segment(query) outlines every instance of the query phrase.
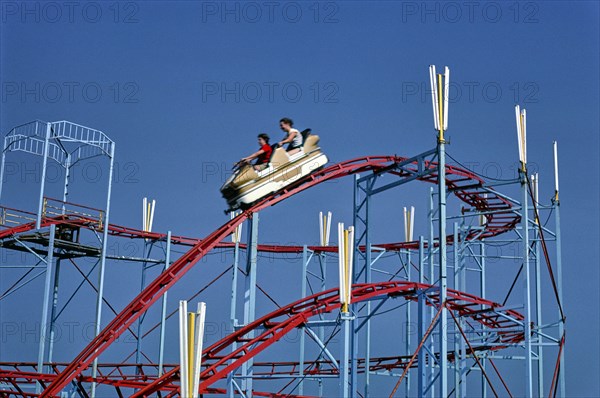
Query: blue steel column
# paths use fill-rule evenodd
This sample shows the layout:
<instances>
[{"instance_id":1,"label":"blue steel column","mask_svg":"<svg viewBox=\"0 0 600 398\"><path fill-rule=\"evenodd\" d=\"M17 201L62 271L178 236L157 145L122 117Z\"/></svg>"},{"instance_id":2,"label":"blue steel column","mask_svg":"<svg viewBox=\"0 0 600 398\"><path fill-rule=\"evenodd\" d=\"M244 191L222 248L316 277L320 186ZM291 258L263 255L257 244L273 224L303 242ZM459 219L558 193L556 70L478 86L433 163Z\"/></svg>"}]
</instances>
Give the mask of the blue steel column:
<instances>
[{"instance_id":1,"label":"blue steel column","mask_svg":"<svg viewBox=\"0 0 600 398\"><path fill-rule=\"evenodd\" d=\"M56 262L54 278L53 296L52 307L50 315L50 321L49 326L50 334L49 338L48 357L48 362L52 362L54 344L55 334L54 326L55 322L58 301L59 283L60 265L61 261L59 257Z\"/></svg>"},{"instance_id":2,"label":"blue steel column","mask_svg":"<svg viewBox=\"0 0 600 398\"><path fill-rule=\"evenodd\" d=\"M533 397L533 390L532 381L533 383L532 357L531 324L530 271L529 256L530 258L529 235L529 215L528 204L527 175L525 170L520 170L520 174L522 195L521 216L523 247L524 253L523 257L524 269L523 283L525 312L524 326L526 357L525 355L526 365L526 376L525 397L529 398Z\"/></svg>"},{"instance_id":3,"label":"blue steel column","mask_svg":"<svg viewBox=\"0 0 600 398\"><path fill-rule=\"evenodd\" d=\"M137 334L136 349L135 364L141 364L142 344L143 338L142 331L143 321L145 317L146 312L139 317L137 324ZM146 260L142 264L141 281L140 292L144 290L146 277L147 265ZM152 249L152 244L148 245L148 242L144 238L144 248L143 253L146 253L146 248L148 248L148 252L147 257L149 257ZM138 367L137 372L141 371Z\"/></svg>"},{"instance_id":4,"label":"blue steel column","mask_svg":"<svg viewBox=\"0 0 600 398\"><path fill-rule=\"evenodd\" d=\"M367 186L365 201L365 254L366 258L365 267L365 283L372 283L372 252L370 236L370 192ZM365 397L369 397L370 377L370 372L369 368L370 360L371 313L371 301L367 301L366 306L366 312L367 320L365 326L365 389L364 387ZM357 361L358 349L357 345L358 341L358 335L355 336L355 343L352 362L353 381L350 385L357 390ZM356 323L352 327L356 329ZM355 262L358 257L354 256ZM359 332L355 331L356 334Z\"/></svg>"},{"instance_id":5,"label":"blue steel column","mask_svg":"<svg viewBox=\"0 0 600 398\"><path fill-rule=\"evenodd\" d=\"M46 260L46 270L43 301L42 314L40 328L40 337L37 369L38 373L43 373L43 365L45 353L45 343L47 339L48 329L47 325L48 321L48 316L50 296L50 289L53 264L54 246L56 227L54 224L50 226L50 233L48 249ZM36 385L36 392L38 395L41 391L42 385L38 382Z\"/></svg>"},{"instance_id":6,"label":"blue steel column","mask_svg":"<svg viewBox=\"0 0 600 398\"><path fill-rule=\"evenodd\" d=\"M438 195L439 217L438 223L439 229L439 265L440 269L439 286L439 303L441 310L438 328L439 332L439 349L440 387L439 396L444 397L448 397L447 378L447 311L445 307L447 298L447 278L446 237L446 195L445 150L445 142L442 135L438 140Z\"/></svg>"},{"instance_id":7,"label":"blue steel column","mask_svg":"<svg viewBox=\"0 0 600 398\"><path fill-rule=\"evenodd\" d=\"M256 287L257 265L257 253L258 225L259 217L258 213L254 213L250 221L251 226L248 232L247 259L245 283L244 304L244 326L255 320ZM253 397L253 382L252 378L253 370L253 358L242 364L242 389L247 398ZM252 331L246 335L246 339L254 337L254 332Z\"/></svg>"},{"instance_id":8,"label":"blue steel column","mask_svg":"<svg viewBox=\"0 0 600 398\"><path fill-rule=\"evenodd\" d=\"M460 356L459 341L459 332L458 328L455 324L453 327L454 330L452 334L454 346L454 396L457 398L462 398L462 389L460 375L461 377L461 367L462 357ZM462 291L460 283L460 267L458 259L458 253L457 240L458 234L456 221L453 225L453 237L454 237L452 249L453 253L453 275L454 283L453 287L455 290Z\"/></svg>"},{"instance_id":9,"label":"blue steel column","mask_svg":"<svg viewBox=\"0 0 600 398\"><path fill-rule=\"evenodd\" d=\"M555 206L556 250L557 278L557 288L559 300L562 306L563 300L562 277L562 258L561 239L560 216L560 202L557 195L555 199ZM559 381L560 389L560 397L566 397L565 370L564 347L560 357ZM562 319L562 314L559 309L559 316L561 319L558 326L559 328L559 340L564 336L565 319Z\"/></svg>"},{"instance_id":10,"label":"blue steel column","mask_svg":"<svg viewBox=\"0 0 600 398\"><path fill-rule=\"evenodd\" d=\"M305 335L304 328L302 327L299 332L300 334L299 373L300 381L298 389L299 395L303 395L304 391L304 365ZM301 298L306 297L307 274L308 260L307 246L305 244L303 247L302 258L301 281Z\"/></svg>"},{"instance_id":11,"label":"blue steel column","mask_svg":"<svg viewBox=\"0 0 600 398\"><path fill-rule=\"evenodd\" d=\"M419 352L418 357L418 375L417 379L418 389L416 396L420 397L424 397L425 384L427 379L426 364L426 353L424 345ZM426 328L425 321L426 301L424 292L419 289L418 304L418 334L417 341L420 342L423 338ZM424 240L423 236L419 236L419 283L425 283L425 267L424 244Z\"/></svg>"},{"instance_id":12,"label":"blue steel column","mask_svg":"<svg viewBox=\"0 0 600 398\"><path fill-rule=\"evenodd\" d=\"M412 330L411 323L411 313L410 308L411 302L409 301L406 306L405 323L406 321L405 330L406 335L405 338L405 349L406 355L411 356L410 345L410 338ZM412 281L411 276L411 260L410 249L408 249L406 255L406 275L407 281ZM405 392L405 396L408 397L410 390L410 371L406 373Z\"/></svg>"},{"instance_id":13,"label":"blue steel column","mask_svg":"<svg viewBox=\"0 0 600 398\"><path fill-rule=\"evenodd\" d=\"M486 262L485 241L483 238L480 242L480 260L479 258L481 270L480 277L480 297L486 298ZM482 398L487 398L487 382L483 373L486 369L486 361L484 356L480 360L483 371L481 377L482 388L481 395ZM485 332L483 334L484 341L487 336ZM482 304L481 308L483 311L484 307Z\"/></svg>"},{"instance_id":14,"label":"blue steel column","mask_svg":"<svg viewBox=\"0 0 600 398\"><path fill-rule=\"evenodd\" d=\"M324 264L326 261L326 257L324 253L319 253L318 258L321 275L321 292L326 291L326 265ZM323 379L319 377L318 382L318 389L319 393L318 396L321 397L323 396ZM321 341L325 341L325 329L322 325L319 328L319 338ZM323 355L322 353L318 359L320 359Z\"/></svg>"},{"instance_id":15,"label":"blue steel column","mask_svg":"<svg viewBox=\"0 0 600 398\"><path fill-rule=\"evenodd\" d=\"M0 165L0 199L1 201L4 177L5 163L6 152L5 152L7 148L6 145L7 140L6 137L4 141L5 143L3 148L2 155Z\"/></svg>"},{"instance_id":16,"label":"blue steel column","mask_svg":"<svg viewBox=\"0 0 600 398\"><path fill-rule=\"evenodd\" d=\"M65 177L63 191L63 202L62 207L63 215L65 212L65 202L67 201L68 193L68 189L70 174L71 160L71 156L68 152L66 155L65 166Z\"/></svg>"},{"instance_id":17,"label":"blue steel column","mask_svg":"<svg viewBox=\"0 0 600 398\"><path fill-rule=\"evenodd\" d=\"M158 376L161 376L163 374L164 354L165 328L166 315L167 307L167 297L168 291L165 291L162 297L161 319L160 334L159 351L158 372ZM165 263L164 272L166 272L170 265L171 241L171 231L167 231L167 239L165 259Z\"/></svg>"},{"instance_id":18,"label":"blue steel column","mask_svg":"<svg viewBox=\"0 0 600 398\"><path fill-rule=\"evenodd\" d=\"M95 333L95 337L98 336L101 330L101 319L103 299L104 281L106 260L109 220L113 173L114 169L114 160L115 144L112 143L110 151L110 161L108 181L108 185L105 216L103 222L103 228L102 249L100 259L100 263L98 291L96 306ZM98 358L96 357L93 362L92 375L93 379L97 377ZM91 397L95 398L96 387L96 383L94 382L91 389Z\"/></svg>"},{"instance_id":19,"label":"blue steel column","mask_svg":"<svg viewBox=\"0 0 600 398\"><path fill-rule=\"evenodd\" d=\"M240 238L238 234L238 229L233 234L235 234L234 259L232 274L231 300L230 307L230 320L232 328L234 332L237 325L237 284L239 261L239 242ZM233 376L234 376L234 372L230 372L227 377L228 394L230 398L234 398L236 393ZM232 352L237 349L237 345L234 341L232 344Z\"/></svg>"},{"instance_id":20,"label":"blue steel column","mask_svg":"<svg viewBox=\"0 0 600 398\"><path fill-rule=\"evenodd\" d=\"M51 132L51 124L47 122L46 127L46 132L44 144L44 150L43 159L41 180L39 196L38 210L36 222L36 229L40 229L41 225L42 210L44 193L46 172L48 156L49 148L49 143ZM37 129L37 125L40 123L36 123L36 131Z\"/></svg>"},{"instance_id":21,"label":"blue steel column","mask_svg":"<svg viewBox=\"0 0 600 398\"><path fill-rule=\"evenodd\" d=\"M432 285L436 281L434 264L435 260L434 255L435 247L434 230L435 232L434 217L434 194L434 188L430 186L429 199L429 215L428 213L429 229L428 254L429 274L429 280ZM435 362L433 358L428 365L428 370L429 378L428 384L431 384L429 396L433 397L435 394L435 386L434 382L435 372ZM430 353L435 353L435 346L433 332L428 340L429 340L429 347ZM432 305L429 310L429 319L433 319L435 310Z\"/></svg>"},{"instance_id":22,"label":"blue steel column","mask_svg":"<svg viewBox=\"0 0 600 398\"><path fill-rule=\"evenodd\" d=\"M351 330L352 324L352 317L350 313L341 313L341 326L343 334L343 339L341 347L340 382L339 396L342 398L351 398L350 389L350 368L351 352L350 354L351 346L351 335L353 334Z\"/></svg>"},{"instance_id":23,"label":"blue steel column","mask_svg":"<svg viewBox=\"0 0 600 398\"><path fill-rule=\"evenodd\" d=\"M535 274L536 296L535 300L536 310L536 326L541 332L542 320L542 306L541 283L541 270L540 247L540 237L538 229L534 228L534 244L535 266ZM544 370L543 339L541 335L537 334L536 338L537 344L537 396L544 397ZM535 223L540 227L541 227L539 218L536 218ZM536 195L536 199L533 199L537 201L537 193Z\"/></svg>"},{"instance_id":24,"label":"blue steel column","mask_svg":"<svg viewBox=\"0 0 600 398\"><path fill-rule=\"evenodd\" d=\"M466 349L465 342L459 332L458 327L455 327L453 337L454 341L455 389L455 396L458 398L466 396L466 379L465 375L466 355ZM466 286L466 267L463 268L461 253L460 231L458 223L455 222L453 230L454 274L454 289L461 291L467 291ZM464 331L464 324L460 315L457 319L459 325Z\"/></svg>"}]
</instances>

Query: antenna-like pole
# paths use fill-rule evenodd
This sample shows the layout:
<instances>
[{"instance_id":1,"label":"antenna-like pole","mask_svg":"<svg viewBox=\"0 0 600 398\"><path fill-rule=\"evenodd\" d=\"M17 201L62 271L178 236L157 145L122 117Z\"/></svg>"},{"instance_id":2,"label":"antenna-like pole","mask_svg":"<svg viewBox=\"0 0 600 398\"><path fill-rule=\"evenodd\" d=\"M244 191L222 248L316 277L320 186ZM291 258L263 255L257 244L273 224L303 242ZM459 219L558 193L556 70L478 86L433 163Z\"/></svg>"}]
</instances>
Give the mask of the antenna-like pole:
<instances>
[{"instance_id":1,"label":"antenna-like pole","mask_svg":"<svg viewBox=\"0 0 600 398\"><path fill-rule=\"evenodd\" d=\"M440 388L438 395L444 397L448 395L447 376L447 314L446 310L447 292L447 270L446 247L446 181L445 146L444 131L448 128L449 82L449 67L444 67L444 74L436 74L435 65L430 65L430 79L434 117L434 126L438 133L437 155L438 159L438 195L439 217L438 225L439 243L439 295L440 317L438 326L439 330L439 368L440 374L439 378Z\"/></svg>"},{"instance_id":2,"label":"antenna-like pole","mask_svg":"<svg viewBox=\"0 0 600 398\"><path fill-rule=\"evenodd\" d=\"M558 203L559 197L559 185L558 164L557 142L557 141L553 142L554 165L554 172L555 188L554 201Z\"/></svg>"},{"instance_id":3,"label":"antenna-like pole","mask_svg":"<svg viewBox=\"0 0 600 398\"><path fill-rule=\"evenodd\" d=\"M526 110L524 109L521 110L519 105L515 105L515 115L516 119L518 140L519 158L521 165L520 170L524 173L526 173L527 156L526 123Z\"/></svg>"}]
</instances>

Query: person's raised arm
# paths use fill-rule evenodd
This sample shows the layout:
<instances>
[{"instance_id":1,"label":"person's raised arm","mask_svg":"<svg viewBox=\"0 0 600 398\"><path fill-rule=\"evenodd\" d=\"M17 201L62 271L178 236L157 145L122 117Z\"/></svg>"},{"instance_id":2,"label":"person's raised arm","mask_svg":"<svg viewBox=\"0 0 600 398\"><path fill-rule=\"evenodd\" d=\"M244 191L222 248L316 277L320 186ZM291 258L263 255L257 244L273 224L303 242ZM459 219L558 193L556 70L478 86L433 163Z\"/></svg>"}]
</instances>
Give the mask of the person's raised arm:
<instances>
[{"instance_id":1,"label":"person's raised arm","mask_svg":"<svg viewBox=\"0 0 600 398\"><path fill-rule=\"evenodd\" d=\"M253 159L256 158L265 153L266 152L262 149L260 149L260 150L246 157L241 159L240 162L248 162Z\"/></svg>"}]
</instances>

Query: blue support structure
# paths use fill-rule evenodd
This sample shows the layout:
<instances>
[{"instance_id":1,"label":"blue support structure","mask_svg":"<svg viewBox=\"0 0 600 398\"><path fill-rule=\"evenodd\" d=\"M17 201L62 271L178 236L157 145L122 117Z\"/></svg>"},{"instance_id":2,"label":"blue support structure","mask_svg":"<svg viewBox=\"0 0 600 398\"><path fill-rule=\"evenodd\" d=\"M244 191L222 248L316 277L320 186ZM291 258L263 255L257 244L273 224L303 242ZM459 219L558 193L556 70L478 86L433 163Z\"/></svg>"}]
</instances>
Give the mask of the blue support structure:
<instances>
[{"instance_id":1,"label":"blue support structure","mask_svg":"<svg viewBox=\"0 0 600 398\"><path fill-rule=\"evenodd\" d=\"M561 240L560 217L560 203L557 194L554 201L556 240L556 256L557 278L557 291L559 302L563 303L562 273L562 257ZM566 398L565 373L565 368L564 349L563 349L560 356L559 381L559 389L560 387L559 397ZM559 338L563 339L565 332L565 321L559 309L559 314L560 320L558 324L559 326Z\"/></svg>"},{"instance_id":2,"label":"blue support structure","mask_svg":"<svg viewBox=\"0 0 600 398\"><path fill-rule=\"evenodd\" d=\"M42 310L42 314L40 326L40 336L38 356L37 370L40 374L44 372L43 366L45 355L45 344L48 338L49 331L48 324L48 316L50 296L50 292L54 261L54 246L56 230L56 226L51 224L48 249L46 259L45 258L46 265L43 301ZM36 393L40 393L42 387L40 383L37 383L36 388Z\"/></svg>"},{"instance_id":3,"label":"blue support structure","mask_svg":"<svg viewBox=\"0 0 600 398\"><path fill-rule=\"evenodd\" d=\"M352 358L351 348L352 344L352 330L354 317L347 313L341 313L341 325L343 336L343 341L341 345L340 382L339 394L340 398L348 398L353 397L351 382L351 371L350 366Z\"/></svg>"},{"instance_id":4,"label":"blue support structure","mask_svg":"<svg viewBox=\"0 0 600 398\"><path fill-rule=\"evenodd\" d=\"M51 127L51 123L46 123L46 130L43 149L42 173L41 177L40 186L39 196L37 217L36 222L36 229L40 230L41 226L41 220L43 216L43 212L44 192L46 176L47 165L49 152L50 140L52 128ZM40 124L40 128L44 125Z\"/></svg>"},{"instance_id":5,"label":"blue support structure","mask_svg":"<svg viewBox=\"0 0 600 398\"><path fill-rule=\"evenodd\" d=\"M142 353L143 331L142 327L147 312L144 313L138 320L137 324L137 328L136 335L137 333L136 349L135 364L142 364ZM146 282L146 275L148 267L148 263L146 261L142 262L140 289L140 293L145 288ZM153 242L149 242L146 240L144 240L143 252L147 253L146 257L150 257L153 245ZM138 367L138 372L140 369Z\"/></svg>"},{"instance_id":6,"label":"blue support structure","mask_svg":"<svg viewBox=\"0 0 600 398\"><path fill-rule=\"evenodd\" d=\"M244 316L243 321L245 326L255 320L256 306L256 292L257 260L258 230L259 214L255 212L249 222L250 226L248 230L247 261L246 266L244 301ZM244 395L249 398L253 397L253 358L242 365L242 390ZM250 338L254 337L254 332L251 332L245 337Z\"/></svg>"},{"instance_id":7,"label":"blue support structure","mask_svg":"<svg viewBox=\"0 0 600 398\"><path fill-rule=\"evenodd\" d=\"M53 358L53 351L55 339L55 322L58 316L57 313L58 298L59 286L59 279L61 263L61 259L57 258L54 275L54 282L53 295L52 308L51 310L49 327L50 333L48 344L49 344L48 351L48 363L52 362Z\"/></svg>"},{"instance_id":8,"label":"blue support structure","mask_svg":"<svg viewBox=\"0 0 600 398\"><path fill-rule=\"evenodd\" d=\"M485 240L481 240L479 244L479 261L478 261L480 269L480 297L486 297L486 259L485 244ZM487 382L485 379L483 372L486 371L486 360L484 356L481 360L483 370L481 377L481 398L487 398ZM484 333L481 335L484 339L488 336ZM481 306L481 310L485 307Z\"/></svg>"},{"instance_id":9,"label":"blue support structure","mask_svg":"<svg viewBox=\"0 0 600 398\"><path fill-rule=\"evenodd\" d=\"M435 206L434 208L435 195L434 188L431 186L429 194L429 206L428 219L429 229L428 252L429 278L431 284L436 280L435 275L435 246L436 240L434 239L435 229L434 219L435 217ZM435 351L435 342L432 334L428 339L429 353L431 359L428 363L428 377L427 386L423 392L423 394L429 393L428 397L435 397L435 357L433 354ZM429 310L429 315L428 319L431 320L434 318L435 309L432 305Z\"/></svg>"},{"instance_id":10,"label":"blue support structure","mask_svg":"<svg viewBox=\"0 0 600 398\"><path fill-rule=\"evenodd\" d=\"M110 147L109 153L110 161L108 180L108 186L106 204L106 209L104 214L103 224L102 247L100 257L100 268L98 278L98 292L96 304L95 337L102 331L101 324L105 272L108 243L108 232L110 209L111 195L114 166L114 156L115 144L113 143ZM92 377L96 379L97 375L98 358L96 358L93 363L92 372ZM91 398L95 398L96 386L96 382L92 383Z\"/></svg>"},{"instance_id":11,"label":"blue support structure","mask_svg":"<svg viewBox=\"0 0 600 398\"><path fill-rule=\"evenodd\" d=\"M300 334L299 373L300 381L298 389L299 395L304 395L304 381L305 339L305 334L304 330L300 330ZM309 259L308 254L308 249L306 245L304 245L302 255L301 282L301 297L306 297L307 293L307 272Z\"/></svg>"},{"instance_id":12,"label":"blue support structure","mask_svg":"<svg viewBox=\"0 0 600 398\"><path fill-rule=\"evenodd\" d=\"M363 177L355 176L354 189L354 213L353 220L356 232L355 249L354 283L372 283L373 264L380 256L373 257L373 251L377 249L373 247L370 238L370 206L372 196L415 180L419 178L423 178L436 172L439 168L431 164L438 154L437 149L433 149L399 162L392 166L394 170L398 171L399 176L394 182L385 182L378 173L369 174ZM359 331L364 329L364 358L365 364L370 363L371 351L371 331L370 327L372 312L371 303L364 303L364 311L359 315L356 311L353 315L366 318L363 329L354 326L353 341L350 347L351 371L350 387L357 391L357 364ZM404 348L409 351L410 347L409 336L411 332L409 322L411 310L407 310L407 315L405 328L406 338ZM364 397L369 397L370 372L367 364L366 366L365 375ZM405 265L406 277L410 280L410 251L406 251ZM407 381L406 394L410 389L410 385ZM366 248L362 251L360 247Z\"/></svg>"},{"instance_id":13,"label":"blue support structure","mask_svg":"<svg viewBox=\"0 0 600 398\"><path fill-rule=\"evenodd\" d=\"M239 257L240 245L239 226L234 233L234 260L232 268L231 302L230 305L230 319L232 330L233 332L238 325L237 314L237 291L238 277ZM234 379L234 372L230 372L227 377L227 388L229 397L232 398L236 395L236 387ZM232 345L232 351L236 351L237 345L234 341Z\"/></svg>"},{"instance_id":14,"label":"blue support structure","mask_svg":"<svg viewBox=\"0 0 600 398\"><path fill-rule=\"evenodd\" d=\"M542 308L541 275L541 261L539 225L540 220L536 217L534 221L537 227L534 228L533 237L533 250L535 262L535 296L537 335L535 341L537 345L537 355L536 359L537 371L537 396L544 397L544 355L543 336L538 332L541 332L541 325L543 325ZM536 187L536 196L535 200L537 201L537 181L534 181L534 187Z\"/></svg>"},{"instance_id":15,"label":"blue support structure","mask_svg":"<svg viewBox=\"0 0 600 398\"><path fill-rule=\"evenodd\" d=\"M447 269L446 246L446 194L445 161L445 142L441 136L438 143L438 201L439 215L438 219L439 267L439 277L438 281L439 293L439 302L441 307L441 311L438 326L439 350L439 386L440 390L438 395L444 397L448 397L447 360L447 326L447 311L445 307L447 299Z\"/></svg>"},{"instance_id":16,"label":"blue support structure","mask_svg":"<svg viewBox=\"0 0 600 398\"><path fill-rule=\"evenodd\" d=\"M425 346L424 346L419 350L418 359L417 396L421 397L425 397L425 385L427 378L426 358L427 354ZM422 291L421 293L420 291L418 299L418 322L417 341L419 342L424 338L426 327L425 316L426 318L426 299ZM419 283L424 283L426 277L424 244L425 242L423 236L419 236L419 248L418 252L419 258ZM433 359L430 358L427 360L431 361Z\"/></svg>"},{"instance_id":17,"label":"blue support structure","mask_svg":"<svg viewBox=\"0 0 600 398\"><path fill-rule=\"evenodd\" d=\"M158 376L161 376L163 373L164 359L164 346L166 331L166 323L167 300L168 292L165 292L161 300L161 315L160 332L159 343ZM171 261L171 238L172 234L171 231L168 231L166 241L165 267L163 272L167 271L170 265Z\"/></svg>"},{"instance_id":18,"label":"blue support structure","mask_svg":"<svg viewBox=\"0 0 600 398\"><path fill-rule=\"evenodd\" d=\"M527 186L528 182L528 178L525 171L521 170L520 174L522 195L521 212L522 237L523 245L523 281L524 311L524 323L525 345L525 367L526 371L525 384L525 397L529 398L533 397L533 370L531 324L532 319L531 314L531 301L530 264L529 260L531 255L530 241L529 236L529 219L528 190Z\"/></svg>"}]
</instances>

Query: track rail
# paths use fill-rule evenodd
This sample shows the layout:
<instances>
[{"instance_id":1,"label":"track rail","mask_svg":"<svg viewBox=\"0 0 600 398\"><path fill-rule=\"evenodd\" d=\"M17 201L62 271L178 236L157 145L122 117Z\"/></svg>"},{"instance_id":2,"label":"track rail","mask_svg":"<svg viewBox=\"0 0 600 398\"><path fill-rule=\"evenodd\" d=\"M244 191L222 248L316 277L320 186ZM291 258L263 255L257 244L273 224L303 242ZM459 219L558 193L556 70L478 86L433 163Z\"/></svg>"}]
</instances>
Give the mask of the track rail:
<instances>
[{"instance_id":1,"label":"track rail","mask_svg":"<svg viewBox=\"0 0 600 398\"><path fill-rule=\"evenodd\" d=\"M203 354L203 370L201 374L201 393L220 393L212 385L279 340L288 332L304 324L312 317L334 311L341 306L337 289L332 289L301 299L262 317L208 347ZM497 350L522 341L524 337L520 323L524 318L521 314L513 310L503 310L501 305L470 294L449 289L447 305L448 309L487 327L495 343L494 347L480 346L476 350ZM144 397L159 391L166 393L178 392L179 367L171 365L166 367L167 371L164 376L158 377L146 374L142 369L147 368L154 370L157 366L141 365L106 364L100 367L100 372L96 379L83 375L76 376L77 384L94 381L114 387L140 389L131 397ZM357 302L387 297L416 301L421 292L428 296L428 305L439 305L439 295L434 285L401 281L354 285L352 294L353 302ZM57 374L42 374L20 370L23 365L6 363L2 366L13 366L15 371L5 370L0 371L0 381L42 382L49 383L57 378ZM387 358L372 358L369 368L375 370L388 370L407 367L409 363L405 357L391 357ZM319 375L336 373L336 366L315 369L305 374ZM263 367L299 366L294 363L264 363ZM260 335L251 339L244 338L250 331L259 331ZM239 347L234 351L221 355L235 342ZM127 368L138 370L138 375L122 371ZM62 372L57 364L50 364L56 373ZM268 374L283 374L272 370ZM448 353L452 359L454 353ZM362 361L362 370L366 364ZM119 372L113 375L115 368Z\"/></svg>"},{"instance_id":2,"label":"track rail","mask_svg":"<svg viewBox=\"0 0 600 398\"><path fill-rule=\"evenodd\" d=\"M337 289L331 289L301 299L268 314L229 335L207 348L203 353L203 361L207 366L201 373L201 393L212 385L279 340L290 331L303 325L312 317L338 309L341 305ZM522 341L524 337L523 332L509 329L518 327L524 316L513 310L501 310L502 305L466 293L448 289L447 309L458 313L462 317L468 317L490 329L500 329L496 333L496 342L500 344L512 344ZM353 286L352 301L356 303L378 297L402 297L408 300L416 301L420 292L424 292L428 297L428 305L439 305L439 294L435 286L411 282L397 281L368 284L357 284ZM175 390L179 387L174 383L178 378L179 367L175 367L164 375L131 396L134 397L145 397L159 390ZM253 338L244 338L249 333L257 330L261 333ZM224 353L234 342L238 344L233 352Z\"/></svg>"},{"instance_id":3,"label":"track rail","mask_svg":"<svg viewBox=\"0 0 600 398\"><path fill-rule=\"evenodd\" d=\"M291 186L270 195L257 202L250 208L224 224L205 238L196 242L188 251L153 281L107 325L51 383L42 393L43 397L55 396L71 381L85 369L117 338L132 324L197 262L207 253L220 245L225 238L254 213L278 203L289 197L326 181L362 172L388 173L403 176L405 172L394 168L395 164L402 162L407 158L392 156L375 156L359 158L335 164L303 178ZM484 188L484 181L467 170L451 166L446 166L446 184L450 192L469 205L483 211L494 211L486 215L487 220L484 230L471 232L467 239L484 238L497 235L514 228L521 219L514 211L510 202L489 188ZM33 222L5 230L0 232L0 239L34 229ZM42 225L47 226L51 224L72 223L74 219L60 216L44 219ZM132 229L122 228L120 232L114 229L113 234L140 236ZM437 183L437 172L433 172L420 180L432 183ZM433 170L437 168L437 163L430 162L426 165ZM81 218L82 225L92 223L89 219ZM453 235L448 235L447 242L452 243ZM416 243L411 241L412 245L406 247L415 247Z\"/></svg>"}]
</instances>

